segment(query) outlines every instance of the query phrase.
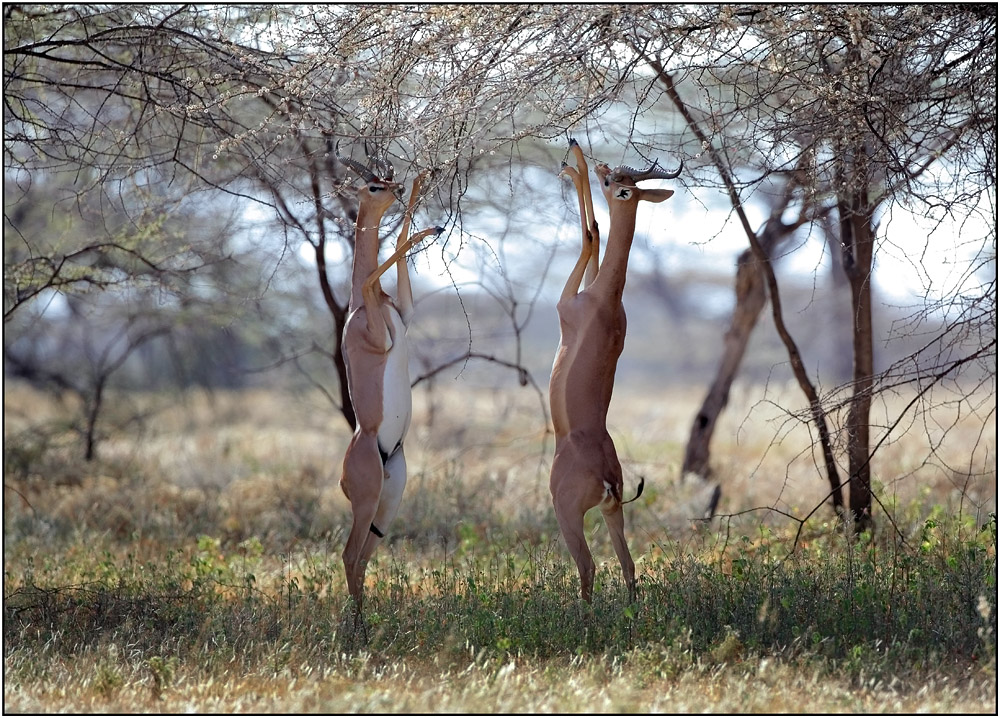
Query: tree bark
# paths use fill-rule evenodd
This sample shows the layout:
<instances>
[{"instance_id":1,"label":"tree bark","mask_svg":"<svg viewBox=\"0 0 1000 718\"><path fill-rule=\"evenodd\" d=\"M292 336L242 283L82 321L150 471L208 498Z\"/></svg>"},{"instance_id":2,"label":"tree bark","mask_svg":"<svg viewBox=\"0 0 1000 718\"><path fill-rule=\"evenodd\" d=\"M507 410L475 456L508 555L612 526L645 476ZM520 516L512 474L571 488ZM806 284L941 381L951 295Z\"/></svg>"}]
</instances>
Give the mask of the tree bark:
<instances>
[{"instance_id":1,"label":"tree bark","mask_svg":"<svg viewBox=\"0 0 1000 718\"><path fill-rule=\"evenodd\" d=\"M871 277L873 265L874 228L872 222L874 209L865 202L860 191L855 191L849 202L840 202L842 238L844 249L844 269L850 284L853 314L853 388L847 424L850 496L850 509L856 533L873 528L869 446L870 442L870 429L869 422L874 370Z\"/></svg>"},{"instance_id":2,"label":"tree bark","mask_svg":"<svg viewBox=\"0 0 1000 718\"><path fill-rule=\"evenodd\" d=\"M767 299L762 273L752 251L747 249L738 257L735 283L735 303L730 325L724 336L724 348L717 372L693 421L686 448L681 474L693 473L705 479L713 477L710 462L710 444L717 420L727 404L731 387L739 368L751 335Z\"/></svg>"}]
</instances>

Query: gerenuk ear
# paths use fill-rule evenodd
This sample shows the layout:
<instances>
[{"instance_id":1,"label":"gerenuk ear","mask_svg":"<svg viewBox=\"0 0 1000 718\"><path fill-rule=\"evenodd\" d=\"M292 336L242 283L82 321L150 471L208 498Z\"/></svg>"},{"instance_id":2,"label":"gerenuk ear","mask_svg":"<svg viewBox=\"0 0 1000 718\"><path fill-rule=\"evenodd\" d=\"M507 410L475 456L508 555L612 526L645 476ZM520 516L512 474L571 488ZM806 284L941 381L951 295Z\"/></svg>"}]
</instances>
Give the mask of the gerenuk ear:
<instances>
[{"instance_id":1,"label":"gerenuk ear","mask_svg":"<svg viewBox=\"0 0 1000 718\"><path fill-rule=\"evenodd\" d=\"M638 199L641 201L648 201L654 203L659 203L673 196L675 190L667 189L646 189L644 190L639 190L639 195Z\"/></svg>"}]
</instances>

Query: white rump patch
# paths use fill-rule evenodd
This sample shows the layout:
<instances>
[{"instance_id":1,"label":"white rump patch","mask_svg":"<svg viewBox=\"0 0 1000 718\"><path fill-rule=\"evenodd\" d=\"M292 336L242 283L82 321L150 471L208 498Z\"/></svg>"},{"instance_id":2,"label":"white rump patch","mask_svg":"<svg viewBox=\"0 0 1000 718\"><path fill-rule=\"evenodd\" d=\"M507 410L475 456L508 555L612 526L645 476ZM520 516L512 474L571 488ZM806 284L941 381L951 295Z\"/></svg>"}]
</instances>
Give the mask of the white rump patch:
<instances>
[{"instance_id":1,"label":"white rump patch","mask_svg":"<svg viewBox=\"0 0 1000 718\"><path fill-rule=\"evenodd\" d=\"M605 493L603 498L601 502L602 504L616 501L613 491L612 485L608 481L603 481Z\"/></svg>"}]
</instances>

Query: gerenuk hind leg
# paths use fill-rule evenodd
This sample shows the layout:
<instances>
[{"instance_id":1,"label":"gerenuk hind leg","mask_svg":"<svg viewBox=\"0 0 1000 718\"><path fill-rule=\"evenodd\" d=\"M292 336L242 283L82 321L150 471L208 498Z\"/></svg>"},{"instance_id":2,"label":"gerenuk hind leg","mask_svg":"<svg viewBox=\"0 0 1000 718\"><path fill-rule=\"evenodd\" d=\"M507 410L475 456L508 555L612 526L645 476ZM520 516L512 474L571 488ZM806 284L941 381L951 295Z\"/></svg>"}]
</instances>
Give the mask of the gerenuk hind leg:
<instances>
[{"instance_id":1,"label":"gerenuk hind leg","mask_svg":"<svg viewBox=\"0 0 1000 718\"><path fill-rule=\"evenodd\" d=\"M355 602L357 610L360 614L363 595L365 570L371 553L366 551L372 525L378 511L383 482L383 468L375 435L360 433L354 434L345 456L341 486L351 505L353 523L343 553L343 558L349 591Z\"/></svg>"},{"instance_id":2,"label":"gerenuk hind leg","mask_svg":"<svg viewBox=\"0 0 1000 718\"><path fill-rule=\"evenodd\" d=\"M635 596L635 566L630 554L624 531L624 514L621 502L616 501L606 509L603 503L601 507L604 519L610 534L612 543L622 569L623 575L631 601Z\"/></svg>"}]
</instances>

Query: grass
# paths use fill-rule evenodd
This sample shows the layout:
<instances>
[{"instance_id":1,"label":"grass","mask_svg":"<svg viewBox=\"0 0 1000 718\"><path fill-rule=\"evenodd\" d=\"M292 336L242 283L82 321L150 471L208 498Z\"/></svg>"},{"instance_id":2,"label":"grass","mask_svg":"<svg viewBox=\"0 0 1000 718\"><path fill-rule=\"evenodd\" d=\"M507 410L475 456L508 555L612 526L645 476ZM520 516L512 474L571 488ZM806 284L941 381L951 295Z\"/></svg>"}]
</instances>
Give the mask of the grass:
<instances>
[{"instance_id":1,"label":"grass","mask_svg":"<svg viewBox=\"0 0 1000 718\"><path fill-rule=\"evenodd\" d=\"M766 551L736 551L729 572L706 557L643 557L639 597L629 604L616 574L604 567L593 606L575 600L576 577L548 546L487 545L429 567L409 562L409 548L381 555L370 571L366 642L356 635L336 556L312 548L278 557L265 555L258 541L226 548L205 536L160 558L114 554L114 545L50 554L40 566L27 556L10 556L20 572L7 571L5 594L5 698L9 710L90 712L163 710L234 711L542 711L547 705L583 712L671 710L659 695L668 687L689 710L901 710L984 711L995 699L995 526L989 526L956 551L881 558L870 547L835 553L832 546L788 561L775 561ZM514 701L505 691L522 684L531 688ZM758 678L768 675L775 695L764 692Z\"/></svg>"},{"instance_id":2,"label":"grass","mask_svg":"<svg viewBox=\"0 0 1000 718\"><path fill-rule=\"evenodd\" d=\"M530 396L520 405L504 393L439 397L434 426L415 420L405 509L367 572L366 638L355 629L339 556L348 513L334 481L346 436L315 397L282 397L267 393L186 397L184 406L159 411L139 437L107 436L100 461L88 466L73 460L73 445L55 424L66 419L42 398L16 386L5 396L4 701L8 712L917 712L990 712L996 705L996 519L988 500L990 475L956 497L956 477L929 464L906 469L914 485L896 481L874 534L855 542L834 529L823 509L800 528L774 511L744 511L758 506L811 507L820 482L801 467L794 428L776 445L755 421L742 426L742 444L715 449L723 455L758 452L752 479L731 474L723 481L731 517L675 530L669 515L675 486L664 477L684 446L660 402L633 400L620 423L641 428L618 441L627 466L646 475L648 496L630 506L627 528L640 577L636 600L630 603L599 517L589 517L589 533L599 566L593 606L578 601L578 577L558 535L545 488L547 439ZM958 431L934 447L938 467L954 464L947 452L966 453L966 465L986 446L962 444ZM475 400L478 420L463 419L454 406Z\"/></svg>"}]
</instances>

